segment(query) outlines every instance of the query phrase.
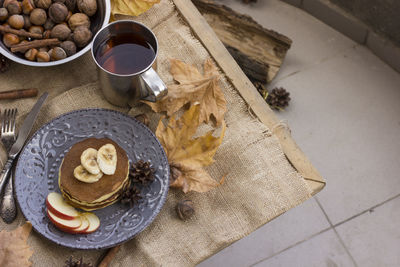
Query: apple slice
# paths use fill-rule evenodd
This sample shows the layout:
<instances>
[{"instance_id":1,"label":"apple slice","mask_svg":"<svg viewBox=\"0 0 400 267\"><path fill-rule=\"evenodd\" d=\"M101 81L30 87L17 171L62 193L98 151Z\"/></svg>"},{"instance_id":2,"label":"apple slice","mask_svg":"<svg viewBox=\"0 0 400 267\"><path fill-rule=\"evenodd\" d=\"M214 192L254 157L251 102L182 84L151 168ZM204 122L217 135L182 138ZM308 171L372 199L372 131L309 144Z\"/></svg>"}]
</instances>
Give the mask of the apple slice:
<instances>
[{"instance_id":1,"label":"apple slice","mask_svg":"<svg viewBox=\"0 0 400 267\"><path fill-rule=\"evenodd\" d=\"M98 217L93 213L86 212L81 214L82 216L87 218L89 222L89 228L83 233L92 233L98 229L100 225L100 221Z\"/></svg>"},{"instance_id":2,"label":"apple slice","mask_svg":"<svg viewBox=\"0 0 400 267\"><path fill-rule=\"evenodd\" d=\"M63 198L61 194L54 192L53 192L49 194L48 195L46 199L46 205L49 211L53 214L59 218L66 220L72 220L78 217L79 216L79 212L73 207L66 202Z\"/></svg>"},{"instance_id":3,"label":"apple slice","mask_svg":"<svg viewBox=\"0 0 400 267\"><path fill-rule=\"evenodd\" d=\"M81 220L82 218L82 223L80 227L70 230L72 231L71 233L75 234L79 234L86 233L86 231L89 227L89 220L85 217L87 216L80 216Z\"/></svg>"},{"instance_id":4,"label":"apple slice","mask_svg":"<svg viewBox=\"0 0 400 267\"><path fill-rule=\"evenodd\" d=\"M52 223L58 228L63 231L68 232L69 232L80 227L82 224L82 220L81 216L79 216L71 220L66 220L58 217L49 210L47 210L47 214Z\"/></svg>"}]
</instances>

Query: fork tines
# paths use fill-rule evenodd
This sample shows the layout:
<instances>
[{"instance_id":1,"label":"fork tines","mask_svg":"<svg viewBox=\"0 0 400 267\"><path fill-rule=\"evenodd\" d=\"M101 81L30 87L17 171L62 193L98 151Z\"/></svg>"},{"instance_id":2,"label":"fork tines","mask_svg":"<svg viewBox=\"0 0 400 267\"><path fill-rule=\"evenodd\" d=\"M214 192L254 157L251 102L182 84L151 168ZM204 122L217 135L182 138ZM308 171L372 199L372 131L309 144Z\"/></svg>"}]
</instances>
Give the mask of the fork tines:
<instances>
[{"instance_id":1,"label":"fork tines","mask_svg":"<svg viewBox=\"0 0 400 267\"><path fill-rule=\"evenodd\" d=\"M15 108L13 109L5 109L3 113L3 115L1 119L1 132L2 134L7 133L11 133L15 132L16 123L16 119L17 109Z\"/></svg>"}]
</instances>

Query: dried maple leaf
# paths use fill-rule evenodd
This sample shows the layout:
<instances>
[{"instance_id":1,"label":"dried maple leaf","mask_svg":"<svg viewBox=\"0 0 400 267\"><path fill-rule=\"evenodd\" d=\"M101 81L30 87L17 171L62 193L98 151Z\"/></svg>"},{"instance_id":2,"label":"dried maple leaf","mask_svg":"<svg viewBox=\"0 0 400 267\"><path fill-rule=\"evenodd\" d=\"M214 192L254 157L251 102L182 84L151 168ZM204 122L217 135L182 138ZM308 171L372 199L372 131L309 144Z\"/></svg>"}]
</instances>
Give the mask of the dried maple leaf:
<instances>
[{"instance_id":1,"label":"dried maple leaf","mask_svg":"<svg viewBox=\"0 0 400 267\"><path fill-rule=\"evenodd\" d=\"M111 16L113 20L116 14L135 16L137 16L143 13L149 9L155 4L159 3L161 1L159 0L111 0Z\"/></svg>"},{"instance_id":2,"label":"dried maple leaf","mask_svg":"<svg viewBox=\"0 0 400 267\"><path fill-rule=\"evenodd\" d=\"M220 76L215 66L210 59L207 59L204 64L204 75L201 74L196 67L186 64L183 62L175 59L171 59L171 66L170 71L174 78L179 84L170 85L168 88L168 95L161 100L155 103L145 102L147 104L156 112L166 111L169 117L188 103L191 105L198 103L200 104L200 110L199 121L208 123L212 118L218 126L223 121L226 110L226 102L222 91L218 83Z\"/></svg>"},{"instance_id":3,"label":"dried maple leaf","mask_svg":"<svg viewBox=\"0 0 400 267\"><path fill-rule=\"evenodd\" d=\"M29 260L33 253L33 251L26 242L30 233L32 225L28 222L12 231L8 232L4 230L0 232L0 266L16 267L20 267L31 266L32 264Z\"/></svg>"},{"instance_id":4,"label":"dried maple leaf","mask_svg":"<svg viewBox=\"0 0 400 267\"><path fill-rule=\"evenodd\" d=\"M171 187L179 187L186 193L190 191L206 192L216 187L222 183L223 179L219 182L215 181L202 167L209 165L214 161L213 157L222 141L226 130L226 125L222 121L222 129L220 137L213 137L213 131L210 131L203 136L192 138L196 131L199 125L200 105L195 105L191 107L177 120L173 117L170 118L167 127L160 121L156 130L156 135L165 149L171 167L180 170L176 174L175 180L171 183Z\"/></svg>"}]
</instances>

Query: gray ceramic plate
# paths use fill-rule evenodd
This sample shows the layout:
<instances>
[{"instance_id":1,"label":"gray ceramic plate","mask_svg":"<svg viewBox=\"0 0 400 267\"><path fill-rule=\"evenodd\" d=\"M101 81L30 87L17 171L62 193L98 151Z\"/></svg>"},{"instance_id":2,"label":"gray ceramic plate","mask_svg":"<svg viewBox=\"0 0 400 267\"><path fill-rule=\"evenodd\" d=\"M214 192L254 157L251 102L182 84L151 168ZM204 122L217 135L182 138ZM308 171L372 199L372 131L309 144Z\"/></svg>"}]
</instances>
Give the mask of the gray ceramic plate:
<instances>
[{"instance_id":1,"label":"gray ceramic plate","mask_svg":"<svg viewBox=\"0 0 400 267\"><path fill-rule=\"evenodd\" d=\"M22 212L27 220L31 222L34 229L43 236L56 243L68 247L82 249L99 249L111 247L130 239L140 232L153 221L165 202L169 185L169 166L164 150L155 136L147 127L133 118L118 112L104 109L84 109L65 114L46 124L37 131L27 143L21 153L15 170L15 193ZM115 141L126 151L131 163L140 160L150 161L155 170L155 181L149 186L142 189L143 198L139 204L131 208L118 202L108 207L93 212L100 218L101 223L100 227L95 233L84 235L74 235L65 233L55 228L46 215L45 200L49 192L60 192L58 185L58 171L63 158L73 144L90 137L102 138L106 137Z\"/></svg>"}]
</instances>

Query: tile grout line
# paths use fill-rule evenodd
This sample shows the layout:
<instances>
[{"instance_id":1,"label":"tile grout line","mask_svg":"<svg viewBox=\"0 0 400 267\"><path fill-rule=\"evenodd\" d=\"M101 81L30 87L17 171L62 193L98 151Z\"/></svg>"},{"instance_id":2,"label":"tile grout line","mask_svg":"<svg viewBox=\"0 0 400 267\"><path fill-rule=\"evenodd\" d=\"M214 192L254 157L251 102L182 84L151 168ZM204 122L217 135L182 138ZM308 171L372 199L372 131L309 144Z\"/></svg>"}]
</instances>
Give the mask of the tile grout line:
<instances>
[{"instance_id":1,"label":"tile grout line","mask_svg":"<svg viewBox=\"0 0 400 267\"><path fill-rule=\"evenodd\" d=\"M334 225L332 226L335 228L363 214L381 206L395 199L400 197L400 194L398 194L386 200L373 206L372 207L358 213L342 221L337 223Z\"/></svg>"},{"instance_id":2,"label":"tile grout line","mask_svg":"<svg viewBox=\"0 0 400 267\"><path fill-rule=\"evenodd\" d=\"M322 230L304 239L293 244L288 247L281 250L265 258L261 259L256 262L248 266L251 267L252 267L275 256L278 255L283 252L292 248L309 240L323 233L328 231L328 230L332 229L332 227L328 227L328 228Z\"/></svg>"},{"instance_id":3,"label":"tile grout line","mask_svg":"<svg viewBox=\"0 0 400 267\"><path fill-rule=\"evenodd\" d=\"M335 234L339 240L339 241L343 247L353 263L355 267L359 267L358 266L355 260L351 254L349 250L335 228L327 214L323 208L317 197L314 197L315 200L325 216L328 222L332 228L335 233Z\"/></svg>"}]
</instances>

